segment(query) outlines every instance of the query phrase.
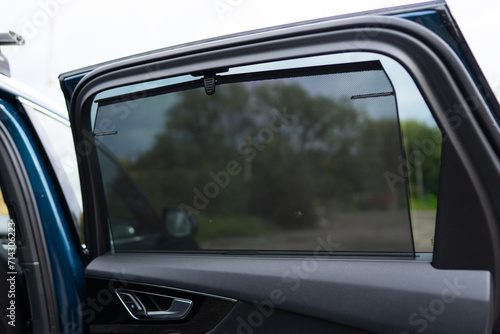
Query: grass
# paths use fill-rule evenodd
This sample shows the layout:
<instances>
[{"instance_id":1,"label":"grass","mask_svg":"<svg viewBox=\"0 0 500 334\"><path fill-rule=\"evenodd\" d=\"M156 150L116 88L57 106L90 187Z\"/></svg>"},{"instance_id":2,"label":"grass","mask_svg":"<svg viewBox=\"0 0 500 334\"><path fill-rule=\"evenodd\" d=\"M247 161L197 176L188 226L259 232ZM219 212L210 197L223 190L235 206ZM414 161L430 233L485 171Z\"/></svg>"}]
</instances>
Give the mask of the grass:
<instances>
[{"instance_id":1,"label":"grass","mask_svg":"<svg viewBox=\"0 0 500 334\"><path fill-rule=\"evenodd\" d=\"M411 210L436 210L437 206L437 196L435 195L427 195L422 199L417 198L415 197L411 197L410 195L410 206Z\"/></svg>"},{"instance_id":2,"label":"grass","mask_svg":"<svg viewBox=\"0 0 500 334\"><path fill-rule=\"evenodd\" d=\"M199 228L194 240L198 242L209 240L222 237L241 236L251 236L269 232L278 229L261 218L250 216L232 216L228 217L224 216L196 216Z\"/></svg>"}]
</instances>

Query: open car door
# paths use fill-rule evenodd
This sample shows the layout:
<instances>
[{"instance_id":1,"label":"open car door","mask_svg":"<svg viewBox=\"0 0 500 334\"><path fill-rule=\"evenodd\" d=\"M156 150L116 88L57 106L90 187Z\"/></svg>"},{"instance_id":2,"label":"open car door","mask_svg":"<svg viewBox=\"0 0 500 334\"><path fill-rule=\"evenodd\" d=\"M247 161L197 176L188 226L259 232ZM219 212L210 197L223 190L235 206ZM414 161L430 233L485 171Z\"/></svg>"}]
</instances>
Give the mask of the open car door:
<instances>
[{"instance_id":1,"label":"open car door","mask_svg":"<svg viewBox=\"0 0 500 334\"><path fill-rule=\"evenodd\" d=\"M79 162L84 204L86 242L92 259L86 270L88 302L81 311L90 333L489 333L500 330L499 250L500 194L500 140L498 105L444 2L432 3L277 27L163 50L61 75L62 86L67 98Z\"/></svg>"}]
</instances>

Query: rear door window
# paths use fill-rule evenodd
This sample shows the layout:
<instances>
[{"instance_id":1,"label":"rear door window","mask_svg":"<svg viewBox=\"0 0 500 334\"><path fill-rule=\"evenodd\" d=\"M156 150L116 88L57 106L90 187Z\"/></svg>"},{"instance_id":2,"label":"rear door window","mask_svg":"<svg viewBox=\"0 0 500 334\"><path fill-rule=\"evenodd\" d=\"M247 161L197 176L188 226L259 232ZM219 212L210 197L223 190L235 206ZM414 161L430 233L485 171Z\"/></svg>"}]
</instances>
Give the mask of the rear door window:
<instances>
[{"instance_id":1,"label":"rear door window","mask_svg":"<svg viewBox=\"0 0 500 334\"><path fill-rule=\"evenodd\" d=\"M93 125L114 250L178 250L284 252L370 253L396 255L412 255L416 252L432 251L439 170L441 134L414 83L402 67L387 57L370 54L353 54L340 56L330 55L252 65L204 73L199 73L111 90L97 96L94 104Z\"/></svg>"}]
</instances>

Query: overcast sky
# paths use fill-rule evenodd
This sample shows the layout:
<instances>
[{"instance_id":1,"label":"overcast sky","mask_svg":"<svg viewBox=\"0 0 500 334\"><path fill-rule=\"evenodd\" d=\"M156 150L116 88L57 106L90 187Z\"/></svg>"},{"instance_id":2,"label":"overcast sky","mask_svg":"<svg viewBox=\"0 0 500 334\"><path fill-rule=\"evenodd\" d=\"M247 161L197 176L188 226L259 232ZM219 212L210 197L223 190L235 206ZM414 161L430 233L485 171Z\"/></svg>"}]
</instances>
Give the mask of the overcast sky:
<instances>
[{"instance_id":1,"label":"overcast sky","mask_svg":"<svg viewBox=\"0 0 500 334\"><path fill-rule=\"evenodd\" d=\"M63 72L128 55L220 35L287 23L396 5L414 3L419 1L375 0L359 0L337 1L327 0L287 1L253 0L201 0L195 1L183 0L42 0L0 0L0 31L12 30L24 36L27 44L21 47L2 47L2 52L10 59L13 76L54 99L57 103L64 105L56 76ZM500 1L489 0L449 0L448 3L453 14L494 90L500 94L500 68L498 64L500 27L498 16L500 12Z\"/></svg>"}]
</instances>

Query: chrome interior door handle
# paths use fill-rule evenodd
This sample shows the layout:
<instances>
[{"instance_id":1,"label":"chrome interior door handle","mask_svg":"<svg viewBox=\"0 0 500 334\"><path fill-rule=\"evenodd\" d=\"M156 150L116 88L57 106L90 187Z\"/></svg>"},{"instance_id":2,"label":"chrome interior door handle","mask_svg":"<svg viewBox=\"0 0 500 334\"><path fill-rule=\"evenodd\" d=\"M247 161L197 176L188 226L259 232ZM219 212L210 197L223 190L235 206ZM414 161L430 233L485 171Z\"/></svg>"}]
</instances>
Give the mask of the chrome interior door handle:
<instances>
[{"instance_id":1,"label":"chrome interior door handle","mask_svg":"<svg viewBox=\"0 0 500 334\"><path fill-rule=\"evenodd\" d=\"M191 300L181 299L176 297L172 302L171 306L168 310L154 311L147 311L146 316L152 319L178 320L182 319L187 315L191 308L193 304Z\"/></svg>"},{"instance_id":2,"label":"chrome interior door handle","mask_svg":"<svg viewBox=\"0 0 500 334\"><path fill-rule=\"evenodd\" d=\"M193 303L191 300L153 293L121 289L117 289L116 293L123 304L129 313L134 319L141 320L181 320L188 314L192 307ZM171 301L167 310L162 310L159 302L160 300L167 301ZM144 303L149 299L150 303Z\"/></svg>"}]
</instances>

